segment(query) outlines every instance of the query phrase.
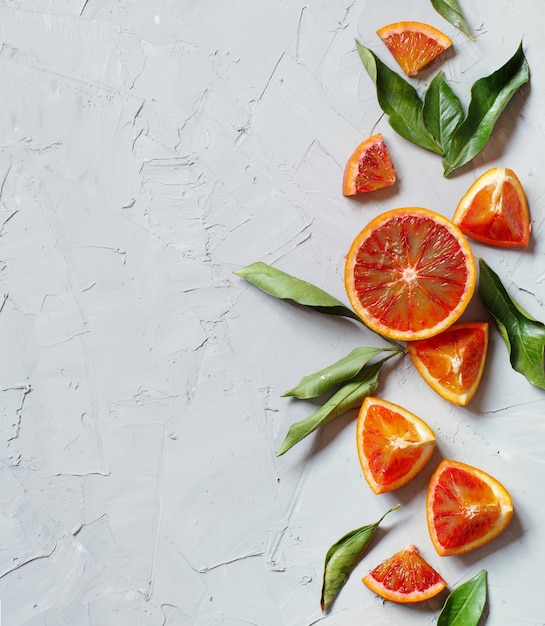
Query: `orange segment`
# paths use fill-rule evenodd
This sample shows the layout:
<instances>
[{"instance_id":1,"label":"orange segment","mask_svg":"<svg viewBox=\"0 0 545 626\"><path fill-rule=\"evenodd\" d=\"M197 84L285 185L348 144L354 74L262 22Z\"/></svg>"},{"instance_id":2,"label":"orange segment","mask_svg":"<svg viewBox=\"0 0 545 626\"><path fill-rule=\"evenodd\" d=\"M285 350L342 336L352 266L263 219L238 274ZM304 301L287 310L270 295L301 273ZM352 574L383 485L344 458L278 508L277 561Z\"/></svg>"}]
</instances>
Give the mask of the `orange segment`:
<instances>
[{"instance_id":1,"label":"orange segment","mask_svg":"<svg viewBox=\"0 0 545 626\"><path fill-rule=\"evenodd\" d=\"M371 137L360 144L347 162L344 173L342 191L345 197L376 190L384 187L393 185L396 179L396 175L389 152L380 132Z\"/></svg>"},{"instance_id":2,"label":"orange segment","mask_svg":"<svg viewBox=\"0 0 545 626\"><path fill-rule=\"evenodd\" d=\"M350 303L363 322L373 330L387 337L402 340L415 340L430 337L446 329L458 319L467 306L474 292L476 279L475 261L467 240L458 228L443 216L426 209L413 207L391 210L375 218L357 236L348 253L345 268L345 286Z\"/></svg>"},{"instance_id":3,"label":"orange segment","mask_svg":"<svg viewBox=\"0 0 545 626\"><path fill-rule=\"evenodd\" d=\"M435 569L430 566L420 555L415 545L411 544L405 549L400 551L379 565L363 578L362 582L370 589L382 598L400 603L412 603L427 600L439 594L446 586L445 582Z\"/></svg>"},{"instance_id":4,"label":"orange segment","mask_svg":"<svg viewBox=\"0 0 545 626\"><path fill-rule=\"evenodd\" d=\"M453 44L450 38L434 27L420 22L412 21L402 21L385 26L377 31L377 35L382 39L406 75L413 76Z\"/></svg>"},{"instance_id":5,"label":"orange segment","mask_svg":"<svg viewBox=\"0 0 545 626\"><path fill-rule=\"evenodd\" d=\"M393 491L409 482L424 466L432 455L435 444L435 436L432 430L419 418L403 408L379 398L366 397L359 412L356 431L358 456L365 477L372 490L377 494Z\"/></svg>"},{"instance_id":6,"label":"orange segment","mask_svg":"<svg viewBox=\"0 0 545 626\"><path fill-rule=\"evenodd\" d=\"M481 470L456 461L444 460L438 467L429 484L426 504L428 527L432 541L439 555L445 556L462 554L474 549L480 547L499 535L507 526L512 516L513 510L512 500L506 489L493 477Z\"/></svg>"},{"instance_id":7,"label":"orange segment","mask_svg":"<svg viewBox=\"0 0 545 626\"><path fill-rule=\"evenodd\" d=\"M530 220L527 199L523 188L515 173L511 170L506 168L491 168L476 180L459 202L454 215L453 220L467 236L483 243L504 247L527 246L529 241L530 233Z\"/></svg>"},{"instance_id":8,"label":"orange segment","mask_svg":"<svg viewBox=\"0 0 545 626\"><path fill-rule=\"evenodd\" d=\"M427 383L442 397L454 404L465 406L471 401L479 386L484 370L488 344L488 324L479 322L467 322L453 325L445 331L431 338L415 341L408 344L407 349L414 366Z\"/></svg>"}]
</instances>

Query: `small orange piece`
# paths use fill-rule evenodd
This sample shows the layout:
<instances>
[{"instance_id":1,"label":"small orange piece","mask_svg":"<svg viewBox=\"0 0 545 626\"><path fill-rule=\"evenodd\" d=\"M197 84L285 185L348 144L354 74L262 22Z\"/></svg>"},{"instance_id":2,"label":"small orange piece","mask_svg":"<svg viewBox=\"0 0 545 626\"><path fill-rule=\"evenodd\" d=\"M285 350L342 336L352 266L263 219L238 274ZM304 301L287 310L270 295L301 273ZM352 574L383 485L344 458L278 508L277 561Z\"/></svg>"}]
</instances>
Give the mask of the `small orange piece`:
<instances>
[{"instance_id":1,"label":"small orange piece","mask_svg":"<svg viewBox=\"0 0 545 626\"><path fill-rule=\"evenodd\" d=\"M435 446L435 435L425 422L402 407L376 397L366 397L359 412L356 429L358 457L365 477L372 490L378 494L392 491L406 484L421 470L431 457Z\"/></svg>"},{"instance_id":2,"label":"small orange piece","mask_svg":"<svg viewBox=\"0 0 545 626\"><path fill-rule=\"evenodd\" d=\"M446 556L463 554L484 545L500 534L507 526L513 514L513 506L511 497L503 485L490 475L481 470L462 463L450 460L443 460L430 480L427 497L427 520L431 539L439 555Z\"/></svg>"},{"instance_id":3,"label":"small orange piece","mask_svg":"<svg viewBox=\"0 0 545 626\"><path fill-rule=\"evenodd\" d=\"M385 599L400 603L412 603L427 600L435 596L446 588L446 583L434 568L421 557L415 545L411 544L405 549L400 551L376 567L362 579L363 583L376 594Z\"/></svg>"},{"instance_id":4,"label":"small orange piece","mask_svg":"<svg viewBox=\"0 0 545 626\"><path fill-rule=\"evenodd\" d=\"M346 164L343 179L342 192L346 197L375 190L393 185L396 179L396 173L389 152L381 134L374 135L360 144L356 149Z\"/></svg>"},{"instance_id":5,"label":"small orange piece","mask_svg":"<svg viewBox=\"0 0 545 626\"><path fill-rule=\"evenodd\" d=\"M487 244L504 247L528 246L531 227L527 199L523 188L515 173L507 168L492 168L479 177L472 185L460 201L454 214L453 221L468 237Z\"/></svg>"},{"instance_id":6,"label":"small orange piece","mask_svg":"<svg viewBox=\"0 0 545 626\"><path fill-rule=\"evenodd\" d=\"M477 390L484 372L488 343L488 324L484 322L469 322L454 325L441 333L430 338L408 343L407 350L413 363L417 370L427 383L442 397L454 404L465 406L470 402Z\"/></svg>"},{"instance_id":7,"label":"small orange piece","mask_svg":"<svg viewBox=\"0 0 545 626\"><path fill-rule=\"evenodd\" d=\"M365 324L374 331L390 338L409 341L431 337L446 329L462 315L474 292L476 279L475 261L467 240L458 228L446 218L428 209L410 207L391 210L376 217L357 236L348 252L345 268L345 287L352 307Z\"/></svg>"},{"instance_id":8,"label":"small orange piece","mask_svg":"<svg viewBox=\"0 0 545 626\"><path fill-rule=\"evenodd\" d=\"M382 39L406 75L413 76L453 44L451 39L434 27L420 22L412 21L404 21L391 24L383 27L377 31L377 35Z\"/></svg>"}]
</instances>

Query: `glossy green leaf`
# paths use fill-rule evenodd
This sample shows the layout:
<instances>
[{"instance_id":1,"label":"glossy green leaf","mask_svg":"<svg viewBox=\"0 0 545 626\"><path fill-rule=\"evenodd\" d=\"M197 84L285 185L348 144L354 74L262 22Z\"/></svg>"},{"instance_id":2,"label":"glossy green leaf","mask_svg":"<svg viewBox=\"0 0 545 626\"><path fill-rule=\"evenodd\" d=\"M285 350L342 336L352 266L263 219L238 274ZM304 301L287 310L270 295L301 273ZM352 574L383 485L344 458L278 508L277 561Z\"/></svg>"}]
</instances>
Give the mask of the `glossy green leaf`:
<instances>
[{"instance_id":1,"label":"glossy green leaf","mask_svg":"<svg viewBox=\"0 0 545 626\"><path fill-rule=\"evenodd\" d=\"M464 33L473 41L475 40L471 34L469 28L462 12L456 0L431 0L431 2L436 11L445 19Z\"/></svg>"},{"instance_id":2,"label":"glossy green leaf","mask_svg":"<svg viewBox=\"0 0 545 626\"><path fill-rule=\"evenodd\" d=\"M487 571L483 569L473 578L460 585L451 592L447 598L437 621L437 626L477 626L482 615L485 605L487 597Z\"/></svg>"},{"instance_id":3,"label":"glossy green leaf","mask_svg":"<svg viewBox=\"0 0 545 626\"><path fill-rule=\"evenodd\" d=\"M361 322L360 318L350 309L341 302L321 289L309 283L261 262L257 262L244 268L234 271L235 274L245 279L267 293L277 298L289 300L318 312L331 315L348 317Z\"/></svg>"},{"instance_id":4,"label":"glossy green leaf","mask_svg":"<svg viewBox=\"0 0 545 626\"><path fill-rule=\"evenodd\" d=\"M525 376L530 383L545 390L545 325L541 322L534 319L520 307L520 306L508 293L497 274L488 266L484 260L480 259L479 264L479 295L484 305L496 322L507 347L513 369Z\"/></svg>"},{"instance_id":5,"label":"glossy green leaf","mask_svg":"<svg viewBox=\"0 0 545 626\"><path fill-rule=\"evenodd\" d=\"M280 456L317 429L350 410L360 407L363 400L366 396L373 394L378 385L378 378L381 367L386 358L378 363L364 366L360 373L340 388L325 404L303 420L292 424L277 454Z\"/></svg>"},{"instance_id":6,"label":"glossy green leaf","mask_svg":"<svg viewBox=\"0 0 545 626\"><path fill-rule=\"evenodd\" d=\"M521 43L514 55L499 69L490 75L475 82L471 90L471 99L466 118L458 127L451 139L448 149L443 160L444 173L446 177L455 170L469 162L480 152L487 142L499 117L516 91L529 80L529 68Z\"/></svg>"},{"instance_id":7,"label":"glossy green leaf","mask_svg":"<svg viewBox=\"0 0 545 626\"><path fill-rule=\"evenodd\" d=\"M424 121L427 128L441 147L444 153L448 151L450 142L453 135L457 128L464 119L464 113L461 102L454 92L445 80L443 72L439 72L430 83L425 96L423 112Z\"/></svg>"},{"instance_id":8,"label":"glossy green leaf","mask_svg":"<svg viewBox=\"0 0 545 626\"><path fill-rule=\"evenodd\" d=\"M423 103L414 87L408 82L382 62L373 52L356 41L356 46L361 60L368 74L375 84L378 102L382 110L388 115L390 124L398 134L415 144L423 148L442 155L442 151L432 135L425 126L423 116Z\"/></svg>"},{"instance_id":9,"label":"glossy green leaf","mask_svg":"<svg viewBox=\"0 0 545 626\"><path fill-rule=\"evenodd\" d=\"M307 399L316 397L324 393L333 387L349 380L358 374L361 370L372 358L385 351L385 348L372 348L362 347L355 349L342 359L319 371L304 377L297 386L290 390L285 392L282 396L291 396L303 399ZM386 351L393 351L393 349L386 349Z\"/></svg>"},{"instance_id":10,"label":"glossy green leaf","mask_svg":"<svg viewBox=\"0 0 545 626\"><path fill-rule=\"evenodd\" d=\"M353 530L345 535L328 550L325 559L321 597L321 605L322 611L326 611L334 600L345 583L353 569L361 559L369 546L378 527L387 514L399 508L399 503L391 508L375 523Z\"/></svg>"}]
</instances>

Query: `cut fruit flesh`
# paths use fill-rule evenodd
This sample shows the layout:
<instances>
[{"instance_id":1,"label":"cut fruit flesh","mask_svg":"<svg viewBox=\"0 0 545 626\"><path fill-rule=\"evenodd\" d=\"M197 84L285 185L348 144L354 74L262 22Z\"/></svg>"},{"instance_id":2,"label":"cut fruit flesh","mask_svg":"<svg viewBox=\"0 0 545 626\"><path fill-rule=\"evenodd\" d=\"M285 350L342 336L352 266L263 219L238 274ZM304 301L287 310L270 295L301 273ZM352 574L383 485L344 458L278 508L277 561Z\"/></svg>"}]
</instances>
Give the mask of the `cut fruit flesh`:
<instances>
[{"instance_id":1,"label":"cut fruit flesh","mask_svg":"<svg viewBox=\"0 0 545 626\"><path fill-rule=\"evenodd\" d=\"M456 461L443 460L433 475L429 484L426 505L428 526L431 539L439 555L444 556L463 554L484 545L499 535L508 525L513 513L512 499L503 485L484 471Z\"/></svg>"},{"instance_id":2,"label":"cut fruit flesh","mask_svg":"<svg viewBox=\"0 0 545 626\"><path fill-rule=\"evenodd\" d=\"M413 76L430 63L452 45L452 41L442 32L430 25L414 21L405 21L391 24L383 27L377 31L377 35L382 39L406 75Z\"/></svg>"},{"instance_id":3,"label":"cut fruit flesh","mask_svg":"<svg viewBox=\"0 0 545 626\"><path fill-rule=\"evenodd\" d=\"M439 334L427 339L411 342L407 346L408 353L416 369L428 384L440 395L451 403L464 406L468 404L474 396L480 384L485 366L488 343L488 324L484 322L470 322L456 324Z\"/></svg>"},{"instance_id":4,"label":"cut fruit flesh","mask_svg":"<svg viewBox=\"0 0 545 626\"><path fill-rule=\"evenodd\" d=\"M427 209L411 207L387 211L370 222L355 239L348 253L345 268L345 287L352 307L366 325L376 332L390 338L409 341L431 337L446 329L458 319L468 305L475 289L476 271L473 255L465 237L457 227L444 217Z\"/></svg>"},{"instance_id":5,"label":"cut fruit flesh","mask_svg":"<svg viewBox=\"0 0 545 626\"><path fill-rule=\"evenodd\" d=\"M363 473L371 489L378 494L392 491L408 483L425 465L433 454L435 443L435 435L428 425L419 418L403 408L379 398L366 397L358 414L357 429L357 450Z\"/></svg>"},{"instance_id":6,"label":"cut fruit flesh","mask_svg":"<svg viewBox=\"0 0 545 626\"><path fill-rule=\"evenodd\" d=\"M491 168L476 180L459 202L453 217L453 221L468 237L486 244L504 247L524 247L528 245L531 229L527 199L523 188L516 174L508 168Z\"/></svg>"},{"instance_id":7,"label":"cut fruit flesh","mask_svg":"<svg viewBox=\"0 0 545 626\"><path fill-rule=\"evenodd\" d=\"M417 547L411 544L405 549L400 551L373 569L362 581L366 586L382 598L400 603L412 603L427 600L435 596L446 588L446 583L438 573L420 556Z\"/></svg>"},{"instance_id":8,"label":"cut fruit flesh","mask_svg":"<svg viewBox=\"0 0 545 626\"><path fill-rule=\"evenodd\" d=\"M351 196L375 190L393 185L396 179L396 175L389 152L381 134L379 133L362 142L353 153L346 165L343 178L342 193L346 196Z\"/></svg>"}]
</instances>

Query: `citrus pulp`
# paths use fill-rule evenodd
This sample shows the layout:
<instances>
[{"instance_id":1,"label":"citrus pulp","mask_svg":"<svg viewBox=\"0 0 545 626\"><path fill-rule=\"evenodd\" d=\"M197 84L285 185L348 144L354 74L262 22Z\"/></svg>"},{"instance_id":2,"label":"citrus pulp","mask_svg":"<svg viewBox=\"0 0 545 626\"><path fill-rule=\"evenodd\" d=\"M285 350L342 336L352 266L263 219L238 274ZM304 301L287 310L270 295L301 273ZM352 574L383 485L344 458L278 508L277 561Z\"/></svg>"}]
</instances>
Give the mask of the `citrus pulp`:
<instances>
[{"instance_id":1,"label":"citrus pulp","mask_svg":"<svg viewBox=\"0 0 545 626\"><path fill-rule=\"evenodd\" d=\"M431 539L439 555L444 556L463 554L484 545L499 535L508 525L513 513L512 499L503 485L484 471L462 463L450 460L443 460L432 477L429 484L426 503L428 527Z\"/></svg>"},{"instance_id":2,"label":"citrus pulp","mask_svg":"<svg viewBox=\"0 0 545 626\"><path fill-rule=\"evenodd\" d=\"M352 307L365 324L374 331L392 339L415 340L433 336L449 327L462 315L474 292L476 279L475 261L467 240L460 230L446 218L428 209L411 207L391 210L376 217L362 230L351 245L345 264L345 287Z\"/></svg>"},{"instance_id":3,"label":"citrus pulp","mask_svg":"<svg viewBox=\"0 0 545 626\"><path fill-rule=\"evenodd\" d=\"M376 567L361 580L365 585L382 598L400 603L412 603L427 600L437 595L446 587L446 583L433 567L426 562L420 555L415 545L411 544L405 549L400 551Z\"/></svg>"},{"instance_id":4,"label":"citrus pulp","mask_svg":"<svg viewBox=\"0 0 545 626\"><path fill-rule=\"evenodd\" d=\"M384 26L377 31L378 36L382 39L406 75L411 76L415 75L438 56L452 45L452 41L443 33L434 27L424 23L415 21L403 21Z\"/></svg>"},{"instance_id":5,"label":"citrus pulp","mask_svg":"<svg viewBox=\"0 0 545 626\"><path fill-rule=\"evenodd\" d=\"M435 446L435 435L426 423L405 409L382 399L373 397L366 397L359 412L356 431L358 456L365 477L372 490L378 494L392 491L406 484L421 470L431 457Z\"/></svg>"},{"instance_id":6,"label":"citrus pulp","mask_svg":"<svg viewBox=\"0 0 545 626\"><path fill-rule=\"evenodd\" d=\"M411 342L407 345L407 350L413 363L417 370L427 383L440 395L451 403L464 406L468 404L476 393L483 375L486 359L488 340L488 324L484 322L468 322L453 325L446 330L430 338Z\"/></svg>"}]
</instances>

